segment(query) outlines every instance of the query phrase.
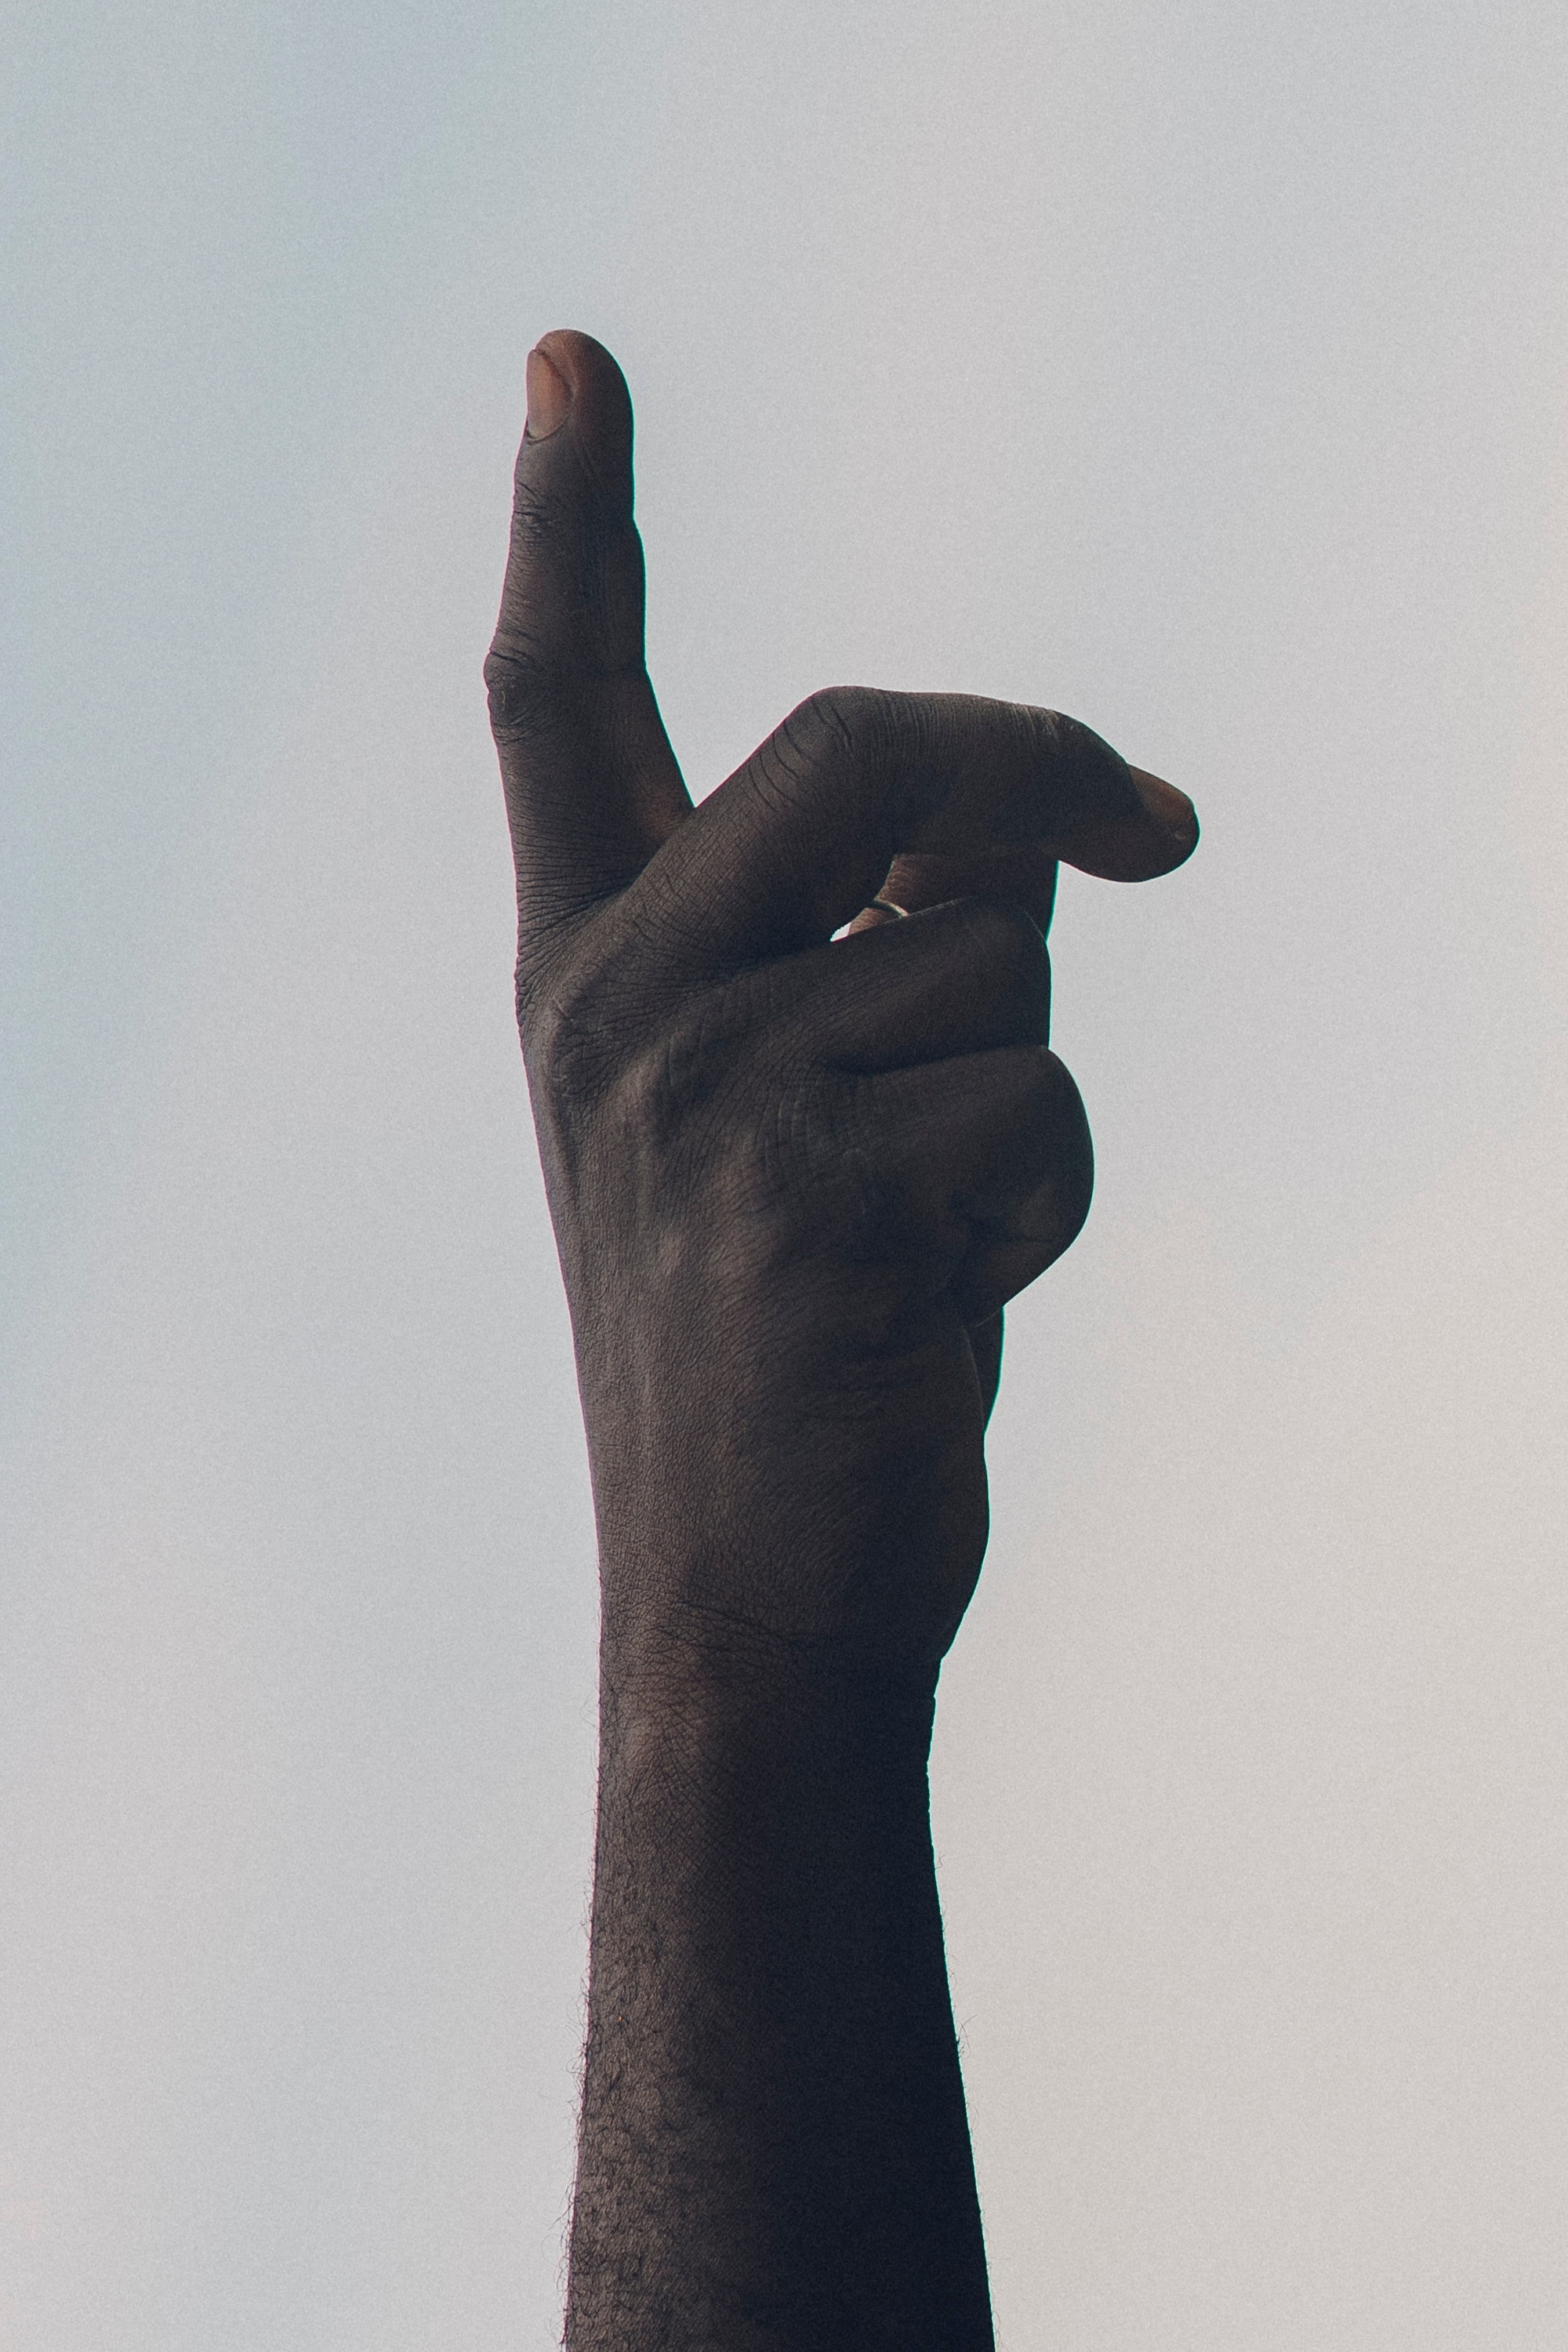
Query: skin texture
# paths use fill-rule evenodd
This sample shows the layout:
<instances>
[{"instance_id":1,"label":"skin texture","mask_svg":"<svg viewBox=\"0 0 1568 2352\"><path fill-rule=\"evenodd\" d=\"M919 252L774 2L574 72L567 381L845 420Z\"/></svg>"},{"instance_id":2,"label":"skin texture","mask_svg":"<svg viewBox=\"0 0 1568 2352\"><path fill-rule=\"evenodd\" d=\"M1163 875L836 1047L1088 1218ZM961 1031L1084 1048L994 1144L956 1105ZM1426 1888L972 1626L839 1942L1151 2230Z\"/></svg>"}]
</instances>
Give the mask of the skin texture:
<instances>
[{"instance_id":1,"label":"skin texture","mask_svg":"<svg viewBox=\"0 0 1568 2352\"><path fill-rule=\"evenodd\" d=\"M1002 1307L1069 1244L1087 1213L1093 1173L1088 1128L1073 1080L1048 1050L1047 925L1058 859L1126 880L1168 871L1196 842L1190 803L1055 713L963 697L837 688L810 698L700 808L691 808L643 665L643 555L632 520L631 407L616 362L586 336L558 331L531 353L509 566L487 677L519 877L519 1023L576 1347L602 1557L601 1765L584 2089L565 2328L574 2352L975 2352L992 2343L984 2252L947 1986L928 1821L926 1769L938 1670L976 1584L988 1528L983 1433L999 1375Z\"/></svg>"}]
</instances>

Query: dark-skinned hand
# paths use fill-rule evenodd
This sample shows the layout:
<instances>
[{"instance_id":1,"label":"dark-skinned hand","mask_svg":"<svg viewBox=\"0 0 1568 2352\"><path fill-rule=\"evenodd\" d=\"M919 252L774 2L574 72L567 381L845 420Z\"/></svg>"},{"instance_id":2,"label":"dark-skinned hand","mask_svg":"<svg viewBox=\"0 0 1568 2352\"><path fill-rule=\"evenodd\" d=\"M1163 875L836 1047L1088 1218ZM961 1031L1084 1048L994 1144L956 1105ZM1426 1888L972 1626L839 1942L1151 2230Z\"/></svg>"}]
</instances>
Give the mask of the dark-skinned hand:
<instances>
[{"instance_id":1,"label":"dark-skinned hand","mask_svg":"<svg viewBox=\"0 0 1568 2352\"><path fill-rule=\"evenodd\" d=\"M519 880L519 1022L574 1329L594 1481L603 1575L603 1747L588 2066L567 2327L578 2347L971 2346L990 2338L924 1823L923 1766L937 1670L975 1586L987 1532L983 1435L999 1370L1002 1307L1069 1245L1088 1213L1093 1162L1078 1089L1048 1047L1047 928L1058 862L1131 881L1178 866L1197 839L1191 803L1069 719L979 698L837 688L816 694L698 807L689 799L643 665L643 555L633 519L630 401L614 360L585 335L554 332L531 353L505 593L486 673Z\"/></svg>"}]
</instances>

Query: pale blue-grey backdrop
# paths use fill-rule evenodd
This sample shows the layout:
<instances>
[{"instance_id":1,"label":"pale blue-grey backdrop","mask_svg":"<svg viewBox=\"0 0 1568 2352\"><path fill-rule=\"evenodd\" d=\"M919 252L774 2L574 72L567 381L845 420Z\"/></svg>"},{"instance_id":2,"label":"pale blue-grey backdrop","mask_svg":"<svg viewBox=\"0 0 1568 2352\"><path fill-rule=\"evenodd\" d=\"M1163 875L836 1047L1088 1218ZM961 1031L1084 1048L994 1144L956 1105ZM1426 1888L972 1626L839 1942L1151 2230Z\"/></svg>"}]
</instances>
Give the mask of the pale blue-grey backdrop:
<instances>
[{"instance_id":1,"label":"pale blue-grey backdrop","mask_svg":"<svg viewBox=\"0 0 1568 2352\"><path fill-rule=\"evenodd\" d=\"M988 1576L946 1675L936 1762L939 1845L1003 2342L1013 2352L1547 2352L1568 2338L1563 1251L1565 435L1568 18L1544 0L780 5L58 0L4 32L5 604L4 1604L0 2338L8 2352L455 2352L552 2341L570 2155L593 1765L592 1542L565 1335L510 1024L509 864L477 673L498 588L525 348L551 324L585 326L619 352L637 395L653 671L695 789L710 786L804 691L837 679L969 688L1061 705L1194 793L1208 830L1190 869L1137 893L1067 877L1058 927L1058 1034L1097 1127L1100 1193L1084 1240L1013 1317Z\"/></svg>"}]
</instances>

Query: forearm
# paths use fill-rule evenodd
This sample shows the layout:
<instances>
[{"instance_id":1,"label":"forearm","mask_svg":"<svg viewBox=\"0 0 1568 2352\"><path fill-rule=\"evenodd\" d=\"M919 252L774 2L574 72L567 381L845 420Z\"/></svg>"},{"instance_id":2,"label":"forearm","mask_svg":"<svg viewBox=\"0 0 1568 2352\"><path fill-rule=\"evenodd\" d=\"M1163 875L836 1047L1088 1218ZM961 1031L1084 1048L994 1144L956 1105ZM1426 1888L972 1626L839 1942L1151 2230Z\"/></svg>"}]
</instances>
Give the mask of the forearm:
<instances>
[{"instance_id":1,"label":"forearm","mask_svg":"<svg viewBox=\"0 0 1568 2352\"><path fill-rule=\"evenodd\" d=\"M600 1802L587 2056L566 2338L574 2352L728 2351L977 2351L992 2344L981 2232L946 1978L929 1826L926 1773L934 1681L826 1662L807 1645L666 1646L655 1664L621 1655L612 1631L605 1644Z\"/></svg>"}]
</instances>

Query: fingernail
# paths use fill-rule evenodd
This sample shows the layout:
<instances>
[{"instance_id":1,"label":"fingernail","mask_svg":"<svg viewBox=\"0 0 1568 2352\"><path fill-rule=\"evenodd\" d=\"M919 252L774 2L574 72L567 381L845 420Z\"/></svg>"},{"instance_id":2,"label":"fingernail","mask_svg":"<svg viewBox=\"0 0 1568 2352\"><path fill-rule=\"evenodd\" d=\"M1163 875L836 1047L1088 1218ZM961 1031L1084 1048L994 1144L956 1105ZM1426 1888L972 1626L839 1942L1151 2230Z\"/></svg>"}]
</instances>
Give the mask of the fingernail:
<instances>
[{"instance_id":1,"label":"fingernail","mask_svg":"<svg viewBox=\"0 0 1568 2352\"><path fill-rule=\"evenodd\" d=\"M1130 771L1140 799L1146 812L1162 829L1175 837L1188 840L1196 834L1195 811L1190 798L1176 788L1150 772L1132 766Z\"/></svg>"},{"instance_id":2,"label":"fingernail","mask_svg":"<svg viewBox=\"0 0 1568 2352\"><path fill-rule=\"evenodd\" d=\"M564 422L572 404L571 389L561 373L541 348L529 352L526 365L527 412L524 430L527 437L537 441L550 436Z\"/></svg>"}]
</instances>

